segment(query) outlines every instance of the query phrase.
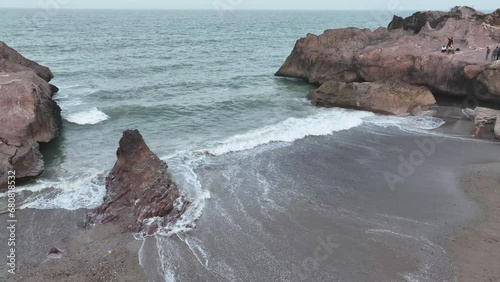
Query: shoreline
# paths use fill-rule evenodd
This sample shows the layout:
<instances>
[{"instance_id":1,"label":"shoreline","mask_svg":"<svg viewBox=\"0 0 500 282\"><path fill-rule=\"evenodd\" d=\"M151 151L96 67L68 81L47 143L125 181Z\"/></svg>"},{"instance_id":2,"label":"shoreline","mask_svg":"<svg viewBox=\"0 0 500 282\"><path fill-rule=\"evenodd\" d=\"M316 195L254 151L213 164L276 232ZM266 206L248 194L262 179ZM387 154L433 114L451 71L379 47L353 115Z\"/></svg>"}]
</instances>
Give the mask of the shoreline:
<instances>
[{"instance_id":1,"label":"shoreline","mask_svg":"<svg viewBox=\"0 0 500 282\"><path fill-rule=\"evenodd\" d=\"M297 211L290 209L286 217L272 213L276 221L261 220L267 231L296 234L297 222L287 222L291 216L307 226L306 230L332 225L321 230L321 235L332 234L338 238L342 255L332 257L325 266L337 267L347 259L360 259L344 255L355 251L378 257L398 246L394 252L398 260L385 259L384 272L381 279L393 279L403 272L418 273L416 261L423 261L446 266L450 261L455 279L461 273L479 275L486 266L490 275L465 277L457 281L496 281L495 262L500 261L500 251L495 257L495 249L473 232L480 232L483 220L469 207L485 199L489 201L484 205L500 203L500 194L495 198L490 188L494 187L500 163L492 163L499 156L493 152L498 146L486 143L478 148L479 143L471 143L467 140L449 139L448 145L439 147L434 156L428 158L427 165L418 169L397 192L391 192L379 177L384 170L395 168L398 164L393 158L379 159L378 154L387 155L393 146L400 148L401 152L395 153L406 155L416 148L413 140L426 140L426 135L395 133L391 130L379 130L390 135L370 135L374 140L364 141L366 136L363 129L358 128L334 135L301 139L293 145L296 150L291 154L288 149L277 149L262 159L251 157L252 162L275 163L283 174L295 172L296 166L289 167L287 163L301 163L302 169L316 167L312 171L301 173L299 178L308 177L328 183L341 180L342 175L332 176L327 168L338 168L332 160L349 160L341 167L353 171L360 168L375 168L371 163L383 161L383 165L366 173L366 182L356 183L358 187L371 187L350 196L341 190L332 195L329 184L311 186L309 192L303 194L306 198L317 193L326 193L305 203L297 194L291 204ZM135 240L131 234L114 225L97 226L90 229L82 228L87 210L43 210L25 209L18 211L20 222L27 223L18 235L20 242L38 242L18 247L20 272L12 281L60 282L67 281L158 281L162 265L157 257L156 240L149 240L145 243ZM196 278L205 277L206 281L217 281L219 277L212 271L206 271L190 254L184 243L173 240L168 245L175 254L175 249L188 256L170 257L186 281L196 281ZM409 248L389 231L404 235L427 234L444 252L437 254L432 246ZM191 234L201 240L211 229L206 227L215 223L220 224L220 214L212 202L204 213L200 228ZM301 239L306 245L304 253L299 248L291 261L296 264L309 255L308 248L313 249L317 235L302 230ZM373 223L358 229L360 222L351 220L344 214L330 208L334 206L341 211L344 204L346 209L354 212ZM392 225L393 229L386 226L392 222L379 218L383 224L379 225L371 221L373 214L398 216L409 220ZM214 201L229 202L228 194L208 185L207 189L214 193ZM467 132L470 121L459 126L447 128L443 133L453 135ZM200 172L201 179L218 179L221 170L208 169ZM47 259L47 252L54 247L61 248L65 253L61 259ZM366 249L351 242L354 237L360 242L378 241ZM466 173L460 176L461 163L475 163L480 165L465 165ZM350 200L355 200L363 209L351 209ZM466 151L465 156L451 157L451 152ZM232 187L230 183L216 181L213 185L222 187L226 184ZM485 192L476 197L470 193L477 190ZM243 192L238 198L251 202ZM374 267L371 263L374 259L364 263L367 268ZM346 276L353 270L340 268ZM252 167L248 167L249 179L253 177ZM223 247L215 244L205 247L218 249ZM453 281L450 273L442 279ZM292 246L290 242L282 241L283 246ZM338 183L350 183L350 177ZM255 206L249 205L248 210L256 211ZM481 259L481 254L488 254L489 258ZM230 213L238 216L237 208ZM468 261L471 254L475 256L472 262ZM310 180L298 186L306 187ZM273 161L286 158L287 162ZM314 202L316 212L310 209ZM341 150L331 150L340 145ZM4 220L6 215L0 215L0 220ZM285 204L279 198L276 203ZM362 162L353 161L352 156ZM4 252L4 246L0 246L0 251ZM420 182L425 175L426 182ZM322 268L327 274L329 268ZM227 256L231 259L232 254L228 252ZM374 144L384 144L381 148ZM235 216L234 220L244 220ZM478 250L473 254L471 249ZM325 169L325 173L317 173Z\"/></svg>"},{"instance_id":2,"label":"shoreline","mask_svg":"<svg viewBox=\"0 0 500 282\"><path fill-rule=\"evenodd\" d=\"M147 281L146 275L139 263L139 252L142 242L135 239L132 233L126 232L119 226L110 224L96 226L86 230L83 226L85 216L88 210L77 210L73 211L60 209L54 210L44 210L25 209L17 211L19 226L17 234L17 242L24 242L16 247L17 264L16 275L10 275L5 271L0 271L0 280L16 282L41 282L45 281L56 282L74 281L79 282L93 281L100 282L116 281L135 282ZM60 249L60 254L48 255L52 248ZM3 243L0 248L3 254L7 252ZM7 216L1 215L0 220L5 221Z\"/></svg>"},{"instance_id":3,"label":"shoreline","mask_svg":"<svg viewBox=\"0 0 500 282\"><path fill-rule=\"evenodd\" d=\"M455 230L447 242L446 246L452 259L459 271L459 280L467 282L470 281L500 281L500 269L498 265L500 257L500 162L490 163L466 165L460 175L460 181L462 188L467 195L471 198L481 207L482 215L470 225Z\"/></svg>"}]
</instances>

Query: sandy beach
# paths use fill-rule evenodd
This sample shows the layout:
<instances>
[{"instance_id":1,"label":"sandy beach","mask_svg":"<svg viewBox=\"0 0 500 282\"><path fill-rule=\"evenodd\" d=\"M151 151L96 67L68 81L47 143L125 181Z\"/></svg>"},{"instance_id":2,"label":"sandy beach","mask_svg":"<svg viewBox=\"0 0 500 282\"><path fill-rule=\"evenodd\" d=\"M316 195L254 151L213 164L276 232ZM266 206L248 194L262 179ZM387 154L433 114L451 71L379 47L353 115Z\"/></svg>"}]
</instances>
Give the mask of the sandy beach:
<instances>
[{"instance_id":1,"label":"sandy beach","mask_svg":"<svg viewBox=\"0 0 500 282\"><path fill-rule=\"evenodd\" d=\"M131 233L124 232L120 227L111 225L101 226L87 230L83 226L86 210L69 211L65 210L37 210L27 209L17 211L19 225L17 241L17 256L18 268L15 276L7 274L6 265L2 265L0 280L16 282L56 282L75 281L79 282L94 281L100 282L115 281L147 281L143 271L139 264L138 252L142 242L134 239ZM63 252L59 255L47 255L52 248L58 248ZM4 254L8 251L3 243L0 249ZM7 218L1 215L0 219L4 223Z\"/></svg>"},{"instance_id":2,"label":"sandy beach","mask_svg":"<svg viewBox=\"0 0 500 282\"><path fill-rule=\"evenodd\" d=\"M194 281L199 278L208 281L231 280L216 266L224 261L240 270L240 279L247 281L260 276L271 280L302 281L300 274L311 277L312 273L298 267L316 245L316 238L333 238L337 249L329 259L319 265L319 272L313 274L320 281L371 281L367 273L375 273L380 281L403 281L410 279L421 281L443 280L448 281L499 281L500 274L497 265L499 258L499 164L492 162L499 157L496 143L483 140L476 141L467 136L469 123L450 123L435 132L454 136L437 146L435 153L394 191L389 190L382 172L395 169L399 162L395 156L408 154L416 149L415 140L428 140L429 136L404 133L394 134L393 130L361 127L332 136L305 139L283 148L277 148L262 155L232 155L225 158L229 166L213 163L198 170L202 182L211 192L213 198L208 204L196 230L178 236L147 240L141 252L142 241L135 240L132 234L118 226L108 225L85 229L83 225L88 210L39 210L27 209L18 211L18 271L16 276L0 276L8 282L117 281L164 281L165 262L159 258L157 246L163 246L163 253L171 268L174 264L178 281ZM288 182L269 183L271 191L264 197L257 190L248 195L256 175L261 179L278 173ZM253 257L267 252L274 257L276 271L269 272L267 259L252 261ZM48 256L49 250L56 247L64 251L60 257ZM363 179L345 172L363 170ZM204 251L211 254L213 258L202 263ZM244 226L250 215L256 225ZM228 176L235 166L238 179ZM423 270L425 264L433 264L433 270ZM263 164L273 164L268 170L262 171ZM139 264L139 253L142 255L144 270ZM227 215L221 217L220 206L229 205L221 211ZM1 244L0 251L7 252L7 246ZM6 217L2 214L0 220L6 222ZM7 272L3 264L2 275ZM233 203L236 196L239 204ZM359 266L366 270L360 273Z\"/></svg>"},{"instance_id":3,"label":"sandy beach","mask_svg":"<svg viewBox=\"0 0 500 282\"><path fill-rule=\"evenodd\" d=\"M479 223L459 229L450 240L448 247L460 270L460 281L470 282L477 281L500 281L500 269L499 265L500 257L500 163L485 163L465 166L461 179L461 183L466 193L481 205L483 214Z\"/></svg>"}]
</instances>

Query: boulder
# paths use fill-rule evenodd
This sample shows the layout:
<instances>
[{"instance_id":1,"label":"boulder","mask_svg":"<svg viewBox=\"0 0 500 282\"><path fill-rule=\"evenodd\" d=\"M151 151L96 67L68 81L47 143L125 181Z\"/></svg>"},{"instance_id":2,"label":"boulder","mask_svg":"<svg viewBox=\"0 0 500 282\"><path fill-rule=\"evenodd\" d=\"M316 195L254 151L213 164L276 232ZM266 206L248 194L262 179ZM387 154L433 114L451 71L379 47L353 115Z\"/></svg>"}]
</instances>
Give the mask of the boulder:
<instances>
[{"instance_id":1,"label":"boulder","mask_svg":"<svg viewBox=\"0 0 500 282\"><path fill-rule=\"evenodd\" d=\"M138 130L126 130L119 143L116 163L106 180L107 194L102 205L87 216L87 225L99 223L103 224L111 222L127 227L129 231L151 233L150 227L144 223L146 219L158 217L165 218L174 210L174 203L180 197L178 188L167 171L168 165L161 160L149 149Z\"/></svg>"},{"instance_id":2,"label":"boulder","mask_svg":"<svg viewBox=\"0 0 500 282\"><path fill-rule=\"evenodd\" d=\"M34 143L27 142L17 145L9 145L0 140L0 188L4 191L7 187L8 171L15 171L16 180L28 180L40 176L44 170L44 166L43 157L39 150L39 146L37 142L32 142Z\"/></svg>"},{"instance_id":3,"label":"boulder","mask_svg":"<svg viewBox=\"0 0 500 282\"><path fill-rule=\"evenodd\" d=\"M7 140L13 140L17 141L26 140L31 140L39 142L48 142L59 135L62 127L62 121L60 115L60 109L56 103L52 99L52 92L51 88L47 82L31 71L11 73L0 72L0 120L3 126L0 133L1 137Z\"/></svg>"},{"instance_id":4,"label":"boulder","mask_svg":"<svg viewBox=\"0 0 500 282\"><path fill-rule=\"evenodd\" d=\"M43 157L40 152L38 142L48 142L59 135L62 128L61 109L52 99L52 90L48 83L32 71L24 71L12 73L0 69L0 122L2 126L0 130L0 190L6 190L7 171L15 170L18 181L27 180L39 176L44 170Z\"/></svg>"},{"instance_id":5,"label":"boulder","mask_svg":"<svg viewBox=\"0 0 500 282\"><path fill-rule=\"evenodd\" d=\"M53 75L49 68L42 66L35 62L27 59L3 42L0 41L0 69L4 72L13 72L32 71L36 73L41 78L48 82L53 78Z\"/></svg>"},{"instance_id":6,"label":"boulder","mask_svg":"<svg viewBox=\"0 0 500 282\"><path fill-rule=\"evenodd\" d=\"M346 83L335 81L329 81L309 93L308 98L314 105L324 107L340 107L364 110L382 114L399 115L404 114L417 113L429 109L436 101L433 95L427 88L414 86L398 81L376 82L352 83Z\"/></svg>"},{"instance_id":7,"label":"boulder","mask_svg":"<svg viewBox=\"0 0 500 282\"><path fill-rule=\"evenodd\" d=\"M485 93L500 93L500 61L497 61L493 63L486 66L484 70L477 77L477 79L486 90Z\"/></svg>"},{"instance_id":8,"label":"boulder","mask_svg":"<svg viewBox=\"0 0 500 282\"><path fill-rule=\"evenodd\" d=\"M474 135L480 137L484 130L493 130L496 138L500 140L500 110L493 109L481 107L477 107L474 109L467 109L463 110L463 114L468 118L474 121L476 129Z\"/></svg>"},{"instance_id":9,"label":"boulder","mask_svg":"<svg viewBox=\"0 0 500 282\"><path fill-rule=\"evenodd\" d=\"M392 20L389 24L387 28L387 29L391 30L405 28L405 22L403 18L399 16L394 15ZM406 29L408 29L407 27Z\"/></svg>"},{"instance_id":10,"label":"boulder","mask_svg":"<svg viewBox=\"0 0 500 282\"><path fill-rule=\"evenodd\" d=\"M420 12L406 19L395 18L388 28L379 28L373 31L368 29L346 28L327 30L320 36L309 34L304 38L298 40L291 54L277 72L276 76L299 78L315 84L320 84L334 80L342 82L373 82L393 79L417 86L425 86L433 92L447 95L466 96L474 94L481 100L500 102L500 89L496 88L500 71L495 64L485 60L486 46L497 46L500 39L500 28L487 24L485 20L495 18L498 12L486 15L467 7L457 7L448 12ZM448 37L454 37L456 47L463 51L447 54L440 51L441 47L446 44Z\"/></svg>"}]
</instances>

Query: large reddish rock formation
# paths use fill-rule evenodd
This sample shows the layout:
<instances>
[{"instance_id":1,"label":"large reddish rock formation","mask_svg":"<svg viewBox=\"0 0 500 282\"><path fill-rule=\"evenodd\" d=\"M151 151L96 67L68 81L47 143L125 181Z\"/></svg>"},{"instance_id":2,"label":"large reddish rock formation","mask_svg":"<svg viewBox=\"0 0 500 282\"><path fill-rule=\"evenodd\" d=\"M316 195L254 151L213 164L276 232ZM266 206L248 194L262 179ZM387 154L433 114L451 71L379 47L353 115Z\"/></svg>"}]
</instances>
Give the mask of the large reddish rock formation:
<instances>
[{"instance_id":1,"label":"large reddish rock formation","mask_svg":"<svg viewBox=\"0 0 500 282\"><path fill-rule=\"evenodd\" d=\"M143 224L145 219L157 217L167 217L174 209L174 203L180 197L178 188L167 171L168 165L158 158L148 147L140 134L137 130L129 130L124 132L119 144L116 163L109 175L106 184L107 194L103 204L88 216L88 224L113 222L125 226L135 233L150 227ZM176 217L180 215L174 212L171 216Z\"/></svg>"},{"instance_id":2,"label":"large reddish rock formation","mask_svg":"<svg viewBox=\"0 0 500 282\"><path fill-rule=\"evenodd\" d=\"M395 81L368 83L346 83L335 81L330 81L325 83L317 89L310 92L308 98L315 106L330 107L339 107L366 110L378 113L395 115L417 113L428 109L436 102L433 95L427 88L423 87L412 86L402 82Z\"/></svg>"},{"instance_id":3,"label":"large reddish rock formation","mask_svg":"<svg viewBox=\"0 0 500 282\"><path fill-rule=\"evenodd\" d=\"M51 98L57 89L48 83L53 76L49 69L25 58L5 44L0 41L0 168L0 190L5 190L7 186L7 174L9 170L15 170L17 179L22 180L39 176L44 170L43 158L39 150L39 142L48 142L59 135L62 128L61 110Z\"/></svg>"},{"instance_id":4,"label":"large reddish rock formation","mask_svg":"<svg viewBox=\"0 0 500 282\"><path fill-rule=\"evenodd\" d=\"M345 28L325 31L321 36L309 34L304 38L298 40L291 54L275 75L279 76L299 78L314 83L322 84L328 81L353 82L373 82L393 79L419 86L427 86L431 91L451 95L465 96L473 94L483 100L500 101L500 90L498 86L498 78L500 71L497 67L492 67L492 63L485 60L486 46L495 47L500 40L499 10L491 14L483 14L467 7L458 7L447 13L439 12L417 13L407 19L395 18L388 28L380 28L374 31L356 28ZM453 54L440 53L441 47L447 43L447 37L454 37L455 47L462 50Z\"/></svg>"}]
</instances>

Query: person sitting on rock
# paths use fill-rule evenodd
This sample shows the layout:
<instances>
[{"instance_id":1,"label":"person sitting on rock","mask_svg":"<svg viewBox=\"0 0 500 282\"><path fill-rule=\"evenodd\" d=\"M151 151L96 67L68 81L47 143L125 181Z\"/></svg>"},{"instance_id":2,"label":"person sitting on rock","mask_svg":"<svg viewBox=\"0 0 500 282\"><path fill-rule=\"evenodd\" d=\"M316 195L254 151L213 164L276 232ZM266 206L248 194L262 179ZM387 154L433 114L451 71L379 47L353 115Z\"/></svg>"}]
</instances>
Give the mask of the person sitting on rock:
<instances>
[{"instance_id":1,"label":"person sitting on rock","mask_svg":"<svg viewBox=\"0 0 500 282\"><path fill-rule=\"evenodd\" d=\"M444 53L447 51L447 48L444 44L441 49L441 52Z\"/></svg>"},{"instance_id":2,"label":"person sitting on rock","mask_svg":"<svg viewBox=\"0 0 500 282\"><path fill-rule=\"evenodd\" d=\"M499 51L499 47L497 47L493 50L491 58L492 62L493 61L497 59Z\"/></svg>"},{"instance_id":3,"label":"person sitting on rock","mask_svg":"<svg viewBox=\"0 0 500 282\"><path fill-rule=\"evenodd\" d=\"M486 54L486 60L488 60L489 56L491 52L491 51L490 47L487 47Z\"/></svg>"},{"instance_id":4,"label":"person sitting on rock","mask_svg":"<svg viewBox=\"0 0 500 282\"><path fill-rule=\"evenodd\" d=\"M449 38L446 39L448 39L448 43L446 47L449 48L453 46L454 42L454 41L453 37Z\"/></svg>"},{"instance_id":5,"label":"person sitting on rock","mask_svg":"<svg viewBox=\"0 0 500 282\"><path fill-rule=\"evenodd\" d=\"M455 52L455 51L452 44L450 47L449 45L447 52L448 50L448 54L451 54L449 53L454 54Z\"/></svg>"}]
</instances>

